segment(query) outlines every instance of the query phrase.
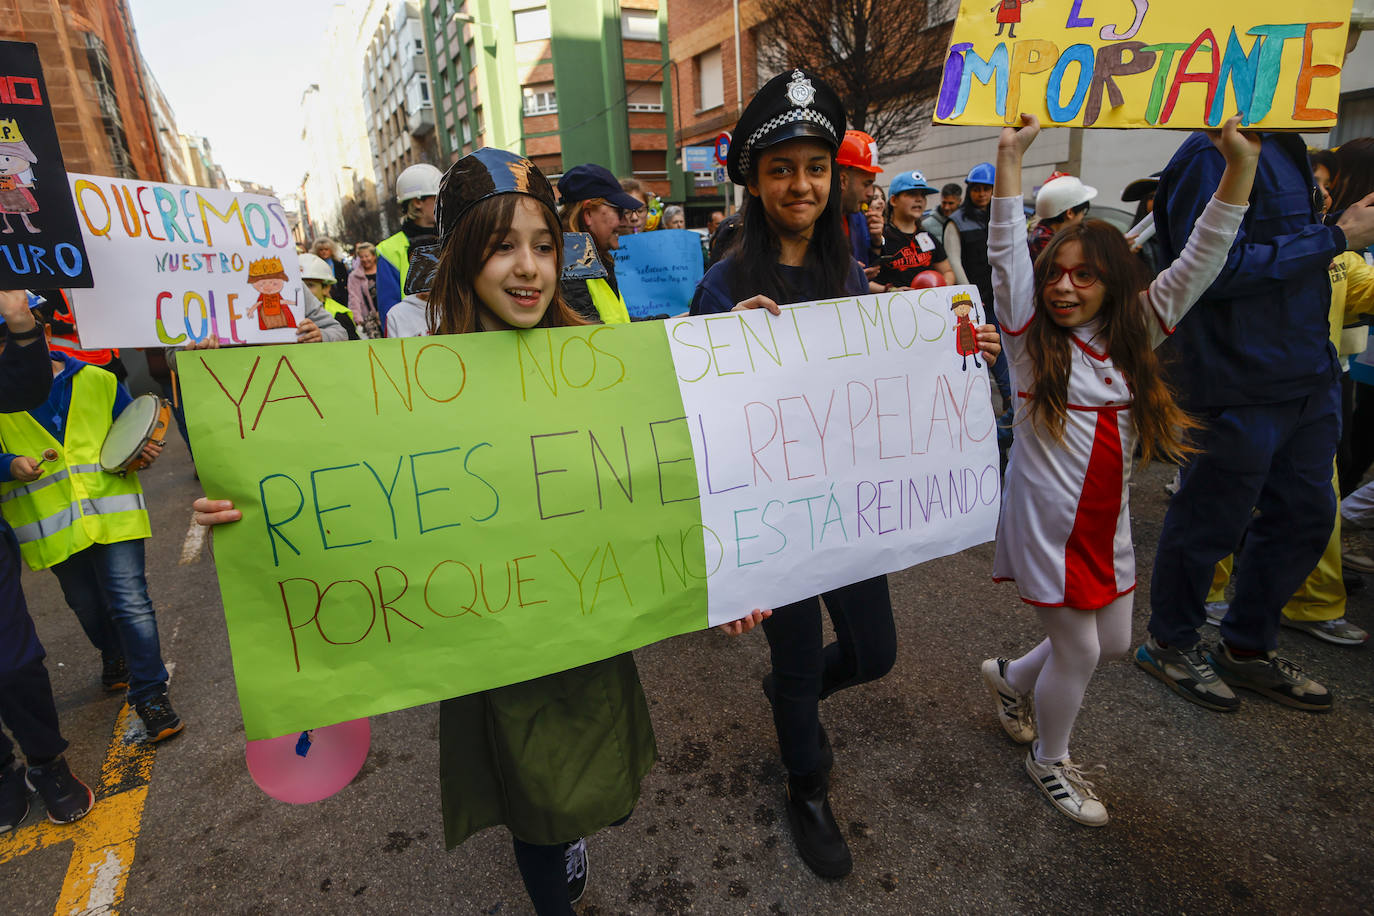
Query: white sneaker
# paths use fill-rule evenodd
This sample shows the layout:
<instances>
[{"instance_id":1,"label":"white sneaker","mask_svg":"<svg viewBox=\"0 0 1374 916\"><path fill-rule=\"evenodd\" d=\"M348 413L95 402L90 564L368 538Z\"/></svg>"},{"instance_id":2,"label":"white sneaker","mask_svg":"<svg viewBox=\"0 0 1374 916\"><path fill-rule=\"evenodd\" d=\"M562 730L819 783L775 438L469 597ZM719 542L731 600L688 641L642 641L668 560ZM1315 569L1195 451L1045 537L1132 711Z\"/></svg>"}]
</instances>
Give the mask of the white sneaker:
<instances>
[{"instance_id":1,"label":"white sneaker","mask_svg":"<svg viewBox=\"0 0 1374 916\"><path fill-rule=\"evenodd\" d=\"M1219 628L1223 619L1229 611L1229 601L1205 602L1206 623Z\"/></svg>"},{"instance_id":2,"label":"white sneaker","mask_svg":"<svg viewBox=\"0 0 1374 916\"><path fill-rule=\"evenodd\" d=\"M1058 809L1074 821L1089 826L1097 827L1106 825L1108 821L1107 810L1094 791L1094 784L1087 779L1084 771L1068 759L1043 765L1037 761L1033 750L1027 753L1026 769L1033 781ZM1105 773L1105 767L1098 766L1091 768L1095 772Z\"/></svg>"},{"instance_id":3,"label":"white sneaker","mask_svg":"<svg viewBox=\"0 0 1374 916\"><path fill-rule=\"evenodd\" d=\"M581 898L585 892L589 874L589 866L585 838L579 838L576 842L564 844L565 863L569 896L570 903L576 904Z\"/></svg>"},{"instance_id":4,"label":"white sneaker","mask_svg":"<svg viewBox=\"0 0 1374 916\"><path fill-rule=\"evenodd\" d=\"M1005 678L1008 659L998 657L986 659L980 666L981 673L995 700L998 719L1003 728L1014 741L1021 744L1031 743L1036 736L1033 712L1033 694L1018 694Z\"/></svg>"}]
</instances>

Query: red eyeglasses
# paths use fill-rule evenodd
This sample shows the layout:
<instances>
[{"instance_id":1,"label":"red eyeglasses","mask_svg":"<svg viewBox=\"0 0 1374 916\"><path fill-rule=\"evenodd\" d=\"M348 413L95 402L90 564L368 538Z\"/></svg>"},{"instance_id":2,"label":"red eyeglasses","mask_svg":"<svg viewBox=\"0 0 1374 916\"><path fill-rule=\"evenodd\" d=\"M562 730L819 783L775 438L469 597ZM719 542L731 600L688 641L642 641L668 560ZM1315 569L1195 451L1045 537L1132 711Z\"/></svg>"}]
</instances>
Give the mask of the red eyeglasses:
<instances>
[{"instance_id":1,"label":"red eyeglasses","mask_svg":"<svg viewBox=\"0 0 1374 916\"><path fill-rule=\"evenodd\" d=\"M1059 282L1062 277L1067 274L1072 285L1076 288L1082 289L1090 287L1101 280L1099 275L1084 264L1077 265L1067 268L1062 268L1058 264L1054 264L1049 267L1046 277L1045 286L1051 286Z\"/></svg>"}]
</instances>

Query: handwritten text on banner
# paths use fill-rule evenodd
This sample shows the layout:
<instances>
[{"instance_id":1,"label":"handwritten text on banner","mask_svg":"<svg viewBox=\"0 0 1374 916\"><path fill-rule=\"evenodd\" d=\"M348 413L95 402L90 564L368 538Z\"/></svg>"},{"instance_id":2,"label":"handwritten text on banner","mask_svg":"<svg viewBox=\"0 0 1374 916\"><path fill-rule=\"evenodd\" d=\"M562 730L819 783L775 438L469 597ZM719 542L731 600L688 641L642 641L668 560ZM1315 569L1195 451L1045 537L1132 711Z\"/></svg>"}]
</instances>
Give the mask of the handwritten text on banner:
<instances>
[{"instance_id":1,"label":"handwritten text on banner","mask_svg":"<svg viewBox=\"0 0 1374 916\"><path fill-rule=\"evenodd\" d=\"M952 296L977 296L964 287L790 305L779 318L761 311L633 325L185 353L180 365L200 472L208 493L234 499L245 520L216 530L216 556L247 735L262 738L513 683L586 663L961 549L992 537L998 505L998 460L985 366L957 352Z\"/></svg>"},{"instance_id":2,"label":"handwritten text on banner","mask_svg":"<svg viewBox=\"0 0 1374 916\"><path fill-rule=\"evenodd\" d=\"M1326 130L1335 124L1351 0L1318 0L1297 4L1284 0L1230 0L1200 3L1189 0L1134 0L1108 3L1103 0L997 0L963 0L953 32L933 120L943 124L1015 124L1021 112L1035 113L1046 126L1203 128L1219 126L1230 115L1241 112L1244 125L1272 129Z\"/></svg>"}]
</instances>

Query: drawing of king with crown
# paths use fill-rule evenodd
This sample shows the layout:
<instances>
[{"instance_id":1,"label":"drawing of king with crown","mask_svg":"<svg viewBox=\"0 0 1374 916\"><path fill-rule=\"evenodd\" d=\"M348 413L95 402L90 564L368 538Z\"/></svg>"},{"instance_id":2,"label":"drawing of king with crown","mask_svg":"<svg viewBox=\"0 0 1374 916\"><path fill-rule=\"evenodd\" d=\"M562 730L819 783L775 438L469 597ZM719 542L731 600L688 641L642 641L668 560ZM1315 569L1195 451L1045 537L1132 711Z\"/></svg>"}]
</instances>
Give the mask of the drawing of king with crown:
<instances>
[{"instance_id":1,"label":"drawing of king with crown","mask_svg":"<svg viewBox=\"0 0 1374 916\"><path fill-rule=\"evenodd\" d=\"M297 323L286 301L280 294L289 279L283 268L279 258L269 257L252 261L249 265L248 282L260 295L248 310L245 317L252 318L256 312L260 330L296 327Z\"/></svg>"},{"instance_id":2,"label":"drawing of king with crown","mask_svg":"<svg viewBox=\"0 0 1374 916\"><path fill-rule=\"evenodd\" d=\"M15 231L10 222L10 215L18 215L28 233L37 233L41 230L31 221L30 214L39 211L39 205L31 189L34 181L31 169L38 160L24 139L15 119L0 120L0 221L3 225L0 233L9 234Z\"/></svg>"}]
</instances>

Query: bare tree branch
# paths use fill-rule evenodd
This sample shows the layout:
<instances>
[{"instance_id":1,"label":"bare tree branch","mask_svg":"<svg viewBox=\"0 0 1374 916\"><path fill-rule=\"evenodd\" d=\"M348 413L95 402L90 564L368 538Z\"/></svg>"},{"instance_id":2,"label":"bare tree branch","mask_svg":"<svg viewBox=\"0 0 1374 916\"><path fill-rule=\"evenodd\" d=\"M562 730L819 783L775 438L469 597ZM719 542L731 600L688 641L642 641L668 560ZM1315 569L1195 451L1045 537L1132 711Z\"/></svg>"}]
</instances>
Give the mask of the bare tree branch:
<instances>
[{"instance_id":1,"label":"bare tree branch","mask_svg":"<svg viewBox=\"0 0 1374 916\"><path fill-rule=\"evenodd\" d=\"M775 73L802 65L815 72L836 90L845 106L850 127L872 134L889 154L914 146L930 117L928 101L937 93L951 24L928 26L926 3L909 0L816 0L801 6L793 0L762 0L761 9L765 18L757 34L758 59L763 70Z\"/></svg>"}]
</instances>

